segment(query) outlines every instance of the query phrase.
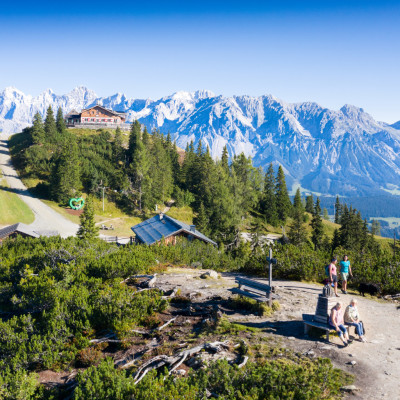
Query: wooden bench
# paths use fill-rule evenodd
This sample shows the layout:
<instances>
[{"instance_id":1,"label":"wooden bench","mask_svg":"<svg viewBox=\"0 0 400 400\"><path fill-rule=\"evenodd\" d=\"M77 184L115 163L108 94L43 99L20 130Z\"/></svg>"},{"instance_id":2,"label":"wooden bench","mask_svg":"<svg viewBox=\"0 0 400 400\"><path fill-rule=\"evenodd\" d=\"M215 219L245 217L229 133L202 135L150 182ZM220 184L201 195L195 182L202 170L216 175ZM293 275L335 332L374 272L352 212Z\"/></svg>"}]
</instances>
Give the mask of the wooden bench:
<instances>
[{"instance_id":1,"label":"wooden bench","mask_svg":"<svg viewBox=\"0 0 400 400\"><path fill-rule=\"evenodd\" d=\"M269 285L258 282L250 279L237 277L235 280L239 287L231 289L232 292L240 295L248 297L260 302L267 302L271 299L277 299L280 297L276 294L272 293L271 287Z\"/></svg>"},{"instance_id":2,"label":"wooden bench","mask_svg":"<svg viewBox=\"0 0 400 400\"><path fill-rule=\"evenodd\" d=\"M310 327L319 328L317 329L325 330L326 332L326 339L329 343L329 338L330 332L336 332L335 328L334 330L326 321L325 323L317 320L315 320L315 315L311 314L303 314L302 317L303 317L304 329L304 334L307 335L309 331ZM350 335L350 330L351 326L344 324L344 325L349 333Z\"/></svg>"}]
</instances>

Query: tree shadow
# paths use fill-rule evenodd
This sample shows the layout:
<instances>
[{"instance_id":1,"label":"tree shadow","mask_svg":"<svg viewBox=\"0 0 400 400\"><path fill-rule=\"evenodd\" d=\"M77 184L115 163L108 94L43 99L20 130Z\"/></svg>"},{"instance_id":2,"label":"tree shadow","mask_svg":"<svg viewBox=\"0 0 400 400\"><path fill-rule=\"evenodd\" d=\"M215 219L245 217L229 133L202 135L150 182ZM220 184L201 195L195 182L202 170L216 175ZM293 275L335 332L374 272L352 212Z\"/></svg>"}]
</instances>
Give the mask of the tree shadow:
<instances>
[{"instance_id":1,"label":"tree shadow","mask_svg":"<svg viewBox=\"0 0 400 400\"><path fill-rule=\"evenodd\" d=\"M24 195L32 197L31 192L27 189L22 189L10 188L6 186L2 185L0 185L0 190L6 191L12 193L14 193L20 195Z\"/></svg>"}]
</instances>

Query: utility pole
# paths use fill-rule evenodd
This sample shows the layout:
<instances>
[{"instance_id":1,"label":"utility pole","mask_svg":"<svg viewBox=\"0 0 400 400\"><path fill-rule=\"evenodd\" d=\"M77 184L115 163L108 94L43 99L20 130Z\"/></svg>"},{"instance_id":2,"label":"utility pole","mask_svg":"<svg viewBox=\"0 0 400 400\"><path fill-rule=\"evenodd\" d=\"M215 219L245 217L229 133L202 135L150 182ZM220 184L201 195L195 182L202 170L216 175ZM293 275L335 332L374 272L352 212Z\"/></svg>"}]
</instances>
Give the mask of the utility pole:
<instances>
[{"instance_id":1,"label":"utility pole","mask_svg":"<svg viewBox=\"0 0 400 400\"><path fill-rule=\"evenodd\" d=\"M101 179L100 186L99 184L98 189L101 189L102 191L102 204L103 214L104 212L104 197L105 189L109 188L104 186L103 187L103 183Z\"/></svg>"}]
</instances>

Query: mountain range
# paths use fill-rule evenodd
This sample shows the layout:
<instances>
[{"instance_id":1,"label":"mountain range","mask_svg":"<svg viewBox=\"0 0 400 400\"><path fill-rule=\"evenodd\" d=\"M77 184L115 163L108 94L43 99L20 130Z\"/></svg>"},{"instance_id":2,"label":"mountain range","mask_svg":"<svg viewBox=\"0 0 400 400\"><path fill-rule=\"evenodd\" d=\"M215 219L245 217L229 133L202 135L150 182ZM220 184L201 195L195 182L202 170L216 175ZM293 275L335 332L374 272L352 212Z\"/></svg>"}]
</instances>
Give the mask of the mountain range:
<instances>
[{"instance_id":1,"label":"mountain range","mask_svg":"<svg viewBox=\"0 0 400 400\"><path fill-rule=\"evenodd\" d=\"M400 121L392 125L376 121L361 108L346 104L338 111L327 109L313 102L287 103L271 95L257 97L245 96L224 97L208 91L178 92L158 100L142 99L131 99L120 93L107 97L98 97L93 91L79 86L66 95L57 95L48 89L37 97L26 95L11 86L0 92L0 128L5 136L17 132L32 123L32 118L37 111L44 115L49 104L56 110L60 106L65 113L98 104L114 110L127 112L127 121L137 119L151 130L156 128L165 133L170 132L179 147L185 148L192 139L196 145L201 138L203 144L208 145L213 157L220 157L226 144L231 157L242 152L253 158L253 164L264 168L271 162L282 165L287 176L289 187L293 189L300 186L302 191L325 195L358 196L400 194Z\"/></svg>"}]
</instances>

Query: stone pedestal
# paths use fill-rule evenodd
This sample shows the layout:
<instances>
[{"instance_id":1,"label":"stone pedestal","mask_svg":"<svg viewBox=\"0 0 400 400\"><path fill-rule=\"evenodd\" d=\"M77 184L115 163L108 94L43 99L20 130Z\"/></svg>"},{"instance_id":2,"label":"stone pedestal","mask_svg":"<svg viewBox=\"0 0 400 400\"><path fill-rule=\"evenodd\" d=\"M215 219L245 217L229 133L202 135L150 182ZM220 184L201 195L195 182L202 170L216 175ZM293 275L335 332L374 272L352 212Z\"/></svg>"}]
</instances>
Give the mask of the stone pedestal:
<instances>
[{"instance_id":1,"label":"stone pedestal","mask_svg":"<svg viewBox=\"0 0 400 400\"><path fill-rule=\"evenodd\" d=\"M314 319L316 321L324 323L328 323L328 319L330 315L331 309L336 305L337 301L335 297L326 297L321 294L318 296L318 300L315 314Z\"/></svg>"}]
</instances>

